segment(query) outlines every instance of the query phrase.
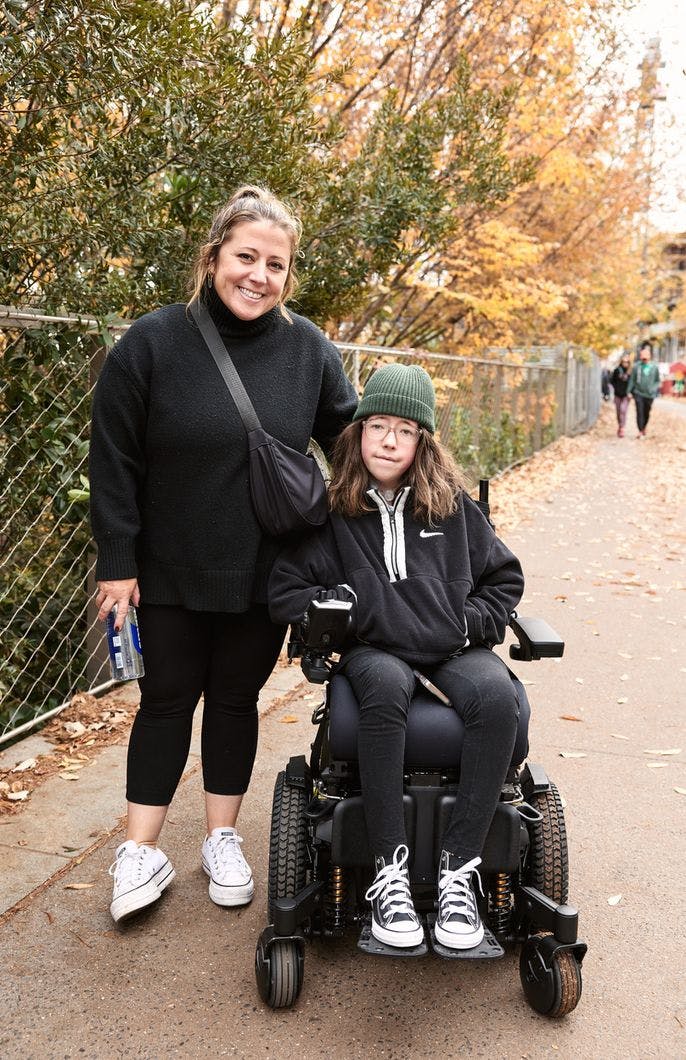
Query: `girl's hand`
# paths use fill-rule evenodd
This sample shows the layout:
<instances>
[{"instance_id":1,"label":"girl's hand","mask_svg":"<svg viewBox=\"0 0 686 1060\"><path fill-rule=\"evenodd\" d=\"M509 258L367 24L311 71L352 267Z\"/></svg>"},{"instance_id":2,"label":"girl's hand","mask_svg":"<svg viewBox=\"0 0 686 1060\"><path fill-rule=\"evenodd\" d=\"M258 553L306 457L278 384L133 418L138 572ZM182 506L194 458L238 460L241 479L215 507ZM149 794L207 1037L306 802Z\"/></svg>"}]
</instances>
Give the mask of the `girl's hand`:
<instances>
[{"instance_id":1,"label":"girl's hand","mask_svg":"<svg viewBox=\"0 0 686 1060\"><path fill-rule=\"evenodd\" d=\"M117 605L117 613L114 627L118 630L122 628L130 603L137 607L140 601L140 592L136 578L119 580L99 581L95 602L98 609L98 619L104 621L114 606Z\"/></svg>"}]
</instances>

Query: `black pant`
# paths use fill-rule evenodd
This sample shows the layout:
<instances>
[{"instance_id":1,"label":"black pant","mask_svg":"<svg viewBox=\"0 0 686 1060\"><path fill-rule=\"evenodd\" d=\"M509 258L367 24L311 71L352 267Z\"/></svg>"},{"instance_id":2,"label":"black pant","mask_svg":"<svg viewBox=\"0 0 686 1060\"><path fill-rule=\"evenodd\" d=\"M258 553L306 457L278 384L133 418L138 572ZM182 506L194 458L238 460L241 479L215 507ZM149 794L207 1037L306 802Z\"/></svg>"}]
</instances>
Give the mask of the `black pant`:
<instances>
[{"instance_id":1,"label":"black pant","mask_svg":"<svg viewBox=\"0 0 686 1060\"><path fill-rule=\"evenodd\" d=\"M519 706L514 686L504 662L486 647L475 647L434 667L421 669L448 697L466 726L461 759L459 784L453 813L443 840L443 848L467 861L481 854L513 752L519 713ZM389 859L398 845L407 843L403 810L403 772L405 737L408 708L417 683L410 666L393 656L372 648L355 648L340 667L350 683L361 707L358 735L358 759L368 836L372 853Z\"/></svg>"},{"instance_id":2,"label":"black pant","mask_svg":"<svg viewBox=\"0 0 686 1060\"><path fill-rule=\"evenodd\" d=\"M184 608L141 604L138 611L145 675L140 680L141 702L131 730L127 767L127 800L156 807L169 804L181 777L190 747L193 714L200 697L204 694L201 747L205 791L221 795L237 795L247 791L256 752L258 724L257 699L276 662L285 635L285 627L271 623L265 606L255 606L243 614L195 612Z\"/></svg>"},{"instance_id":3,"label":"black pant","mask_svg":"<svg viewBox=\"0 0 686 1060\"><path fill-rule=\"evenodd\" d=\"M634 393L633 395L635 403L636 412L637 428L640 431L644 431L648 423L653 402L653 399Z\"/></svg>"}]
</instances>

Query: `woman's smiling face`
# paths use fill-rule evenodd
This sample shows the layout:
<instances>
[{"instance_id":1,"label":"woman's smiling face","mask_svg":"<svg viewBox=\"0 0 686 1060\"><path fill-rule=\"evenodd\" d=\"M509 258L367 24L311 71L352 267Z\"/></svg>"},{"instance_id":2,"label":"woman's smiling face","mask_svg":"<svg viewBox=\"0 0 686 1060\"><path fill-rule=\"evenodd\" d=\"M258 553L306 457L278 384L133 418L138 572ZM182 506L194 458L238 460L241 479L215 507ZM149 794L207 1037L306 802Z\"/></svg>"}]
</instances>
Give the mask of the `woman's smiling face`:
<instances>
[{"instance_id":1,"label":"woman's smiling face","mask_svg":"<svg viewBox=\"0 0 686 1060\"><path fill-rule=\"evenodd\" d=\"M291 244L288 234L279 226L267 221L243 221L233 227L219 249L212 274L215 290L222 301L238 318L248 321L257 319L275 306L280 299L287 279L291 254Z\"/></svg>"}]
</instances>

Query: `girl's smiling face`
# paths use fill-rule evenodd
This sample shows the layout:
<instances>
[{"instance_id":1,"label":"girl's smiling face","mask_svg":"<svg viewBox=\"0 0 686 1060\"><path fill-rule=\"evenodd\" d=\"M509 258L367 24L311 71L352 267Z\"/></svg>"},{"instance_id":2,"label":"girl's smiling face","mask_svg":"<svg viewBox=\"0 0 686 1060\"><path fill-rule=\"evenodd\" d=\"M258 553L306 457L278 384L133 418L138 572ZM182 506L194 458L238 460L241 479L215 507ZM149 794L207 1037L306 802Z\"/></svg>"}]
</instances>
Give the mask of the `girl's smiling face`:
<instances>
[{"instance_id":1,"label":"girl's smiling face","mask_svg":"<svg viewBox=\"0 0 686 1060\"><path fill-rule=\"evenodd\" d=\"M363 421L361 437L361 455L366 468L382 489L395 491L414 460L420 433L417 423L411 420L385 415L374 415Z\"/></svg>"},{"instance_id":2,"label":"girl's smiling face","mask_svg":"<svg viewBox=\"0 0 686 1060\"><path fill-rule=\"evenodd\" d=\"M277 225L267 221L245 221L237 224L232 228L219 249L211 274L216 292L228 309L241 319L246 321L255 320L270 310L279 302L287 279L291 255L291 242L287 233Z\"/></svg>"}]
</instances>

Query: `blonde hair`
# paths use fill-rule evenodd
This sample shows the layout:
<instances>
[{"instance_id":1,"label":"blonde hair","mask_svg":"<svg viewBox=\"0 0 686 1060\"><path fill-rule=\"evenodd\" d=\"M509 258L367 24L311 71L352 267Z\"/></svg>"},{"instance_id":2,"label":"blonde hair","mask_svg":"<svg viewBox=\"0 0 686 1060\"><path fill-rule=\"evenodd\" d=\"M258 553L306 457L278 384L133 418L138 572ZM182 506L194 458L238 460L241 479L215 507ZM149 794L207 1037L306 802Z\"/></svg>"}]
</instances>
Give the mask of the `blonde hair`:
<instances>
[{"instance_id":1,"label":"blonde hair","mask_svg":"<svg viewBox=\"0 0 686 1060\"><path fill-rule=\"evenodd\" d=\"M224 207L218 211L212 222L207 239L199 248L193 267L189 283L190 301L199 299L223 242L234 227L239 223L267 221L281 228L290 239L291 249L288 272L281 299L282 304L293 295L299 283L295 265L295 259L302 232L301 223L288 206L266 189L252 185L243 185L236 190Z\"/></svg>"},{"instance_id":2,"label":"blonde hair","mask_svg":"<svg viewBox=\"0 0 686 1060\"><path fill-rule=\"evenodd\" d=\"M412 488L413 515L431 526L447 518L457 510L462 492L468 488L467 477L457 464L449 451L428 431L421 429L414 459L401 484ZM330 510L347 517L357 517L374 509L366 495L369 485L369 472L362 459L361 438L364 420L358 420L345 428L336 440L331 462L331 479L328 496Z\"/></svg>"}]
</instances>

